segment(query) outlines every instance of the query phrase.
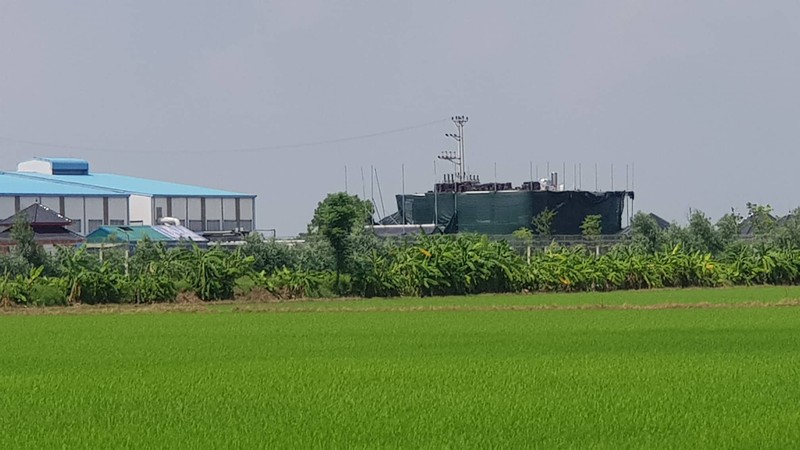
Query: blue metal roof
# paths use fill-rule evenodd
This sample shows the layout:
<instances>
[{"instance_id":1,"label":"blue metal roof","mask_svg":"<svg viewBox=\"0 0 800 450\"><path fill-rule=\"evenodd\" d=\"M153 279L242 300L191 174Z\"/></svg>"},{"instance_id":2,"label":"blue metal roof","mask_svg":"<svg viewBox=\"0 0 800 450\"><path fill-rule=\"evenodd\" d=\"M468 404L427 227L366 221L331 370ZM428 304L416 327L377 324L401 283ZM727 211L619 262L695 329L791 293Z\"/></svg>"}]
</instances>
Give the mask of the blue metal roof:
<instances>
[{"instance_id":1,"label":"blue metal roof","mask_svg":"<svg viewBox=\"0 0 800 450\"><path fill-rule=\"evenodd\" d=\"M64 183L31 177L16 173L0 172L0 195L31 196L96 196L123 197L128 196L123 192L88 186Z\"/></svg>"},{"instance_id":2,"label":"blue metal roof","mask_svg":"<svg viewBox=\"0 0 800 450\"><path fill-rule=\"evenodd\" d=\"M24 172L16 172L21 177L28 177L32 179L50 180L69 185L112 190L121 193L138 194L151 196L182 197L254 197L256 195L207 188L195 186L113 174L97 173L82 175L52 175Z\"/></svg>"},{"instance_id":3,"label":"blue metal roof","mask_svg":"<svg viewBox=\"0 0 800 450\"><path fill-rule=\"evenodd\" d=\"M84 175L89 173L89 164L86 160L74 158L35 158L39 160L50 162L52 169L52 173L55 175Z\"/></svg>"}]
</instances>

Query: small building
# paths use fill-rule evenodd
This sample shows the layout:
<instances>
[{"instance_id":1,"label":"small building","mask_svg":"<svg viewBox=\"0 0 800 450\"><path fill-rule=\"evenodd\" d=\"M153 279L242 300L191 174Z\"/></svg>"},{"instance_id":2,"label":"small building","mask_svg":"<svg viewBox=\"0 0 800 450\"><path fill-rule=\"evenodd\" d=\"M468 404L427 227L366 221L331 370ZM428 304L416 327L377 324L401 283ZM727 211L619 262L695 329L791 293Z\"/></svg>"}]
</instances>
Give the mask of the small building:
<instances>
[{"instance_id":1,"label":"small building","mask_svg":"<svg viewBox=\"0 0 800 450\"><path fill-rule=\"evenodd\" d=\"M205 238L181 225L165 225L102 226L88 235L86 239L88 247L104 247L112 245L124 245L132 247L145 240L162 243L168 246L175 246L184 243L195 243L203 247L209 242Z\"/></svg>"},{"instance_id":2,"label":"small building","mask_svg":"<svg viewBox=\"0 0 800 450\"><path fill-rule=\"evenodd\" d=\"M18 212L0 222L0 251L8 252L15 244L12 234L12 229L18 218L22 217L32 228L34 235L34 241L41 245L47 251L52 253L57 246L73 246L83 243L85 238L69 229L72 221L60 214L41 204L35 203Z\"/></svg>"}]
</instances>

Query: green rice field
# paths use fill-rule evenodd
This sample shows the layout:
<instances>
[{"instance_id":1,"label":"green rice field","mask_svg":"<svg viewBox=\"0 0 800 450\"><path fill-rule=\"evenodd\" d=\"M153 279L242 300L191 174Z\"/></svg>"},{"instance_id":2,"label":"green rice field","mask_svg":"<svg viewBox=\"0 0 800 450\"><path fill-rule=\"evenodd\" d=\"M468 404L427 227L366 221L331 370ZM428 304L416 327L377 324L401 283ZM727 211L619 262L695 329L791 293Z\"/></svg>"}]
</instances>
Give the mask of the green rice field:
<instances>
[{"instance_id":1,"label":"green rice field","mask_svg":"<svg viewBox=\"0 0 800 450\"><path fill-rule=\"evenodd\" d=\"M794 448L800 440L800 287L754 287L705 290L699 289L580 294L549 294L380 300L358 300L144 307L0 310L0 448L421 448L564 448Z\"/></svg>"}]
</instances>

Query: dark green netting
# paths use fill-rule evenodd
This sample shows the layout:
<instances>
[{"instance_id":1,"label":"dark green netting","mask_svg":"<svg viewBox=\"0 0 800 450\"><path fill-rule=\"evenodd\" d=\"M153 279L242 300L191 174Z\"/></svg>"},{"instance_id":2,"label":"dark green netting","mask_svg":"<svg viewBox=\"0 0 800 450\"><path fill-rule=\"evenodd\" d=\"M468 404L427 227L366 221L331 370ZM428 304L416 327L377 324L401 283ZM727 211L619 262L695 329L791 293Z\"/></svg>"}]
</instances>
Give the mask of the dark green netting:
<instances>
[{"instance_id":1,"label":"dark green netting","mask_svg":"<svg viewBox=\"0 0 800 450\"><path fill-rule=\"evenodd\" d=\"M440 193L429 192L425 194L397 195L398 213L397 217L409 224L435 223L448 232L474 232L488 234L510 234L521 227L531 227L532 219L546 208L557 212L553 224L553 234L581 234L580 226L587 215L601 215L602 232L606 234L618 233L621 229L625 196L633 194L625 191L601 192L575 191L498 191L490 192Z\"/></svg>"}]
</instances>

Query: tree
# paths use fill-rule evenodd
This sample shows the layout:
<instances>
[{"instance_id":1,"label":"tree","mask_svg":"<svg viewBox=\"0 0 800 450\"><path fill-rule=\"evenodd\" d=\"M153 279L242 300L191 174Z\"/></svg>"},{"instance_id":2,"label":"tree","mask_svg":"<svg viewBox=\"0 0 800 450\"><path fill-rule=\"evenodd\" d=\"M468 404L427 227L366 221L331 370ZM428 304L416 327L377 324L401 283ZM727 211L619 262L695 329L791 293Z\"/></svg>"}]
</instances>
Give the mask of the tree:
<instances>
[{"instance_id":1,"label":"tree","mask_svg":"<svg viewBox=\"0 0 800 450\"><path fill-rule=\"evenodd\" d=\"M552 234L552 230L553 222L557 213L547 207L534 217L533 216L532 223L534 231L537 235L548 237Z\"/></svg>"},{"instance_id":2,"label":"tree","mask_svg":"<svg viewBox=\"0 0 800 450\"><path fill-rule=\"evenodd\" d=\"M658 249L660 244L663 239L663 232L654 218L647 214L640 211L635 214L631 220L631 231L633 243L643 251L647 253L653 253Z\"/></svg>"},{"instance_id":3,"label":"tree","mask_svg":"<svg viewBox=\"0 0 800 450\"><path fill-rule=\"evenodd\" d=\"M773 208L769 205L761 205L748 202L746 206L748 210L748 220L750 220L752 224L752 231L755 236L764 236L769 234L773 229L775 225L775 219L772 215Z\"/></svg>"},{"instance_id":4,"label":"tree","mask_svg":"<svg viewBox=\"0 0 800 450\"><path fill-rule=\"evenodd\" d=\"M715 225L716 231L723 249L727 247L732 243L736 241L740 233L740 226L742 221L742 217L732 209L730 213L726 214L719 219Z\"/></svg>"},{"instance_id":5,"label":"tree","mask_svg":"<svg viewBox=\"0 0 800 450\"><path fill-rule=\"evenodd\" d=\"M602 222L601 224L602 216L600 215L587 215L584 219L580 227L582 231L582 235L588 239L592 240L601 235L602 231Z\"/></svg>"},{"instance_id":6,"label":"tree","mask_svg":"<svg viewBox=\"0 0 800 450\"><path fill-rule=\"evenodd\" d=\"M720 234L714 227L711 221L702 211L695 210L690 214L689 223L687 229L689 240L687 246L689 250L698 251L705 253L719 254L724 250L725 244Z\"/></svg>"},{"instance_id":7,"label":"tree","mask_svg":"<svg viewBox=\"0 0 800 450\"><path fill-rule=\"evenodd\" d=\"M45 267L47 260L47 255L43 248L35 240L35 234L33 229L24 214L18 214L15 218L11 231L11 235L15 245L14 253L26 261L32 267Z\"/></svg>"},{"instance_id":8,"label":"tree","mask_svg":"<svg viewBox=\"0 0 800 450\"><path fill-rule=\"evenodd\" d=\"M796 208L787 216L781 220L781 223L778 223L773 233L775 242L782 247L787 248L800 248L800 208Z\"/></svg>"},{"instance_id":9,"label":"tree","mask_svg":"<svg viewBox=\"0 0 800 450\"><path fill-rule=\"evenodd\" d=\"M317 233L324 237L332 247L334 254L336 274L336 290L341 296L341 273L346 272L351 252L351 234L357 229L367 224L372 212L372 207L370 201L363 201L356 196L341 192L329 194L324 200L320 202L315 210L313 219L309 227L309 233Z\"/></svg>"}]
</instances>

